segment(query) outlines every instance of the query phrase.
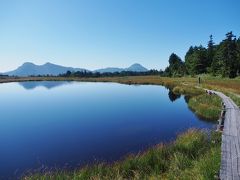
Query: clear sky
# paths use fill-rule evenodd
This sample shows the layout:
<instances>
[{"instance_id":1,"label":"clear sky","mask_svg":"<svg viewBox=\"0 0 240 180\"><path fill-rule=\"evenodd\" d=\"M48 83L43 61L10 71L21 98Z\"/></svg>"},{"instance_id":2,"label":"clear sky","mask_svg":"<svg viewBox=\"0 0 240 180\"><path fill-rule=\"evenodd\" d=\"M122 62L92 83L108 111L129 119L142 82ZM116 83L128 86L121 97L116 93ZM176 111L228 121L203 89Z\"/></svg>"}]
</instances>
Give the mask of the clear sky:
<instances>
[{"instance_id":1,"label":"clear sky","mask_svg":"<svg viewBox=\"0 0 240 180\"><path fill-rule=\"evenodd\" d=\"M91 70L97 68L118 66L119 67L126 67L136 62L140 63L148 68L163 69L167 66L169 55L174 52L183 58L190 45L206 45L210 34L213 34L215 43L221 41L228 31L233 31L238 37L240 34L240 0L0 0L0 72L2 72L14 69L24 62L29 61L38 64L49 62L67 66L80 67L87 68Z\"/></svg>"}]
</instances>

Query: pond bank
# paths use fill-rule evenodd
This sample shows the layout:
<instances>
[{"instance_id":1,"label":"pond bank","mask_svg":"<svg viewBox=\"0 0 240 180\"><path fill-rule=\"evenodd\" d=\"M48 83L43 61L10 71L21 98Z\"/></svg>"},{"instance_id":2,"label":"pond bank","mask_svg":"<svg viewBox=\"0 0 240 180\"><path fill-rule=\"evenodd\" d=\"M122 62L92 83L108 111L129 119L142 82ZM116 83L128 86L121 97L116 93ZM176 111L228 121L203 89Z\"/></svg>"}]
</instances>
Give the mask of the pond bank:
<instances>
[{"instance_id":1,"label":"pond bank","mask_svg":"<svg viewBox=\"0 0 240 180\"><path fill-rule=\"evenodd\" d=\"M123 161L118 161L112 164L98 164L73 171L55 170L57 171L36 173L26 175L23 179L27 180L40 179L106 179L181 179L192 179L193 176L196 179L213 179L218 173L220 166L220 157L221 135L217 132L213 131L209 133L195 129L191 129L186 132L179 135L177 139L173 143L166 145L160 144L144 152L126 157Z\"/></svg>"}]
</instances>

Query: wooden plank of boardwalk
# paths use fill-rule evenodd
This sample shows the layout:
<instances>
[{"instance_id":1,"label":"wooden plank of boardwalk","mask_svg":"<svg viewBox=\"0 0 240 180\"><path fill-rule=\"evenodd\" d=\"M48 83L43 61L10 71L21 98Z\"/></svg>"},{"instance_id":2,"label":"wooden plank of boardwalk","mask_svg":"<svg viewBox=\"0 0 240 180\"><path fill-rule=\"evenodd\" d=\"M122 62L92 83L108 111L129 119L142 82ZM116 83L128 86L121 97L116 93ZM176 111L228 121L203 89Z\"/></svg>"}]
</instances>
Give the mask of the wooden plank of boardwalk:
<instances>
[{"instance_id":1,"label":"wooden plank of boardwalk","mask_svg":"<svg viewBox=\"0 0 240 180\"><path fill-rule=\"evenodd\" d=\"M224 127L222 135L221 157L220 178L220 179L225 180L240 180L240 112L239 108L230 98L223 94L223 93L219 92L211 91L216 93L222 100L225 105L226 110L224 123Z\"/></svg>"}]
</instances>

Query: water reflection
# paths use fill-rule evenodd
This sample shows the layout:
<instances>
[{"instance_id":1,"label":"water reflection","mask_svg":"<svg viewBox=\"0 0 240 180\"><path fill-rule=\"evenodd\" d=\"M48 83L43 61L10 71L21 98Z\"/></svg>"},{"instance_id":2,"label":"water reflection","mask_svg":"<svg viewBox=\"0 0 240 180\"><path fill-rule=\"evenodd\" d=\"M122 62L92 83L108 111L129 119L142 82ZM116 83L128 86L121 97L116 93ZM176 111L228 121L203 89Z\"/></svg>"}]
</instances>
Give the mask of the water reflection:
<instances>
[{"instance_id":1,"label":"water reflection","mask_svg":"<svg viewBox=\"0 0 240 180\"><path fill-rule=\"evenodd\" d=\"M173 102L180 98L182 96L179 94L175 94L170 88L169 91L168 95L171 102Z\"/></svg>"},{"instance_id":2,"label":"water reflection","mask_svg":"<svg viewBox=\"0 0 240 180\"><path fill-rule=\"evenodd\" d=\"M47 89L51 89L56 87L69 84L74 83L70 81L35 81L33 82L19 82L19 86L20 85L23 87L25 88L23 89L30 90L34 89L38 87L43 87Z\"/></svg>"},{"instance_id":3,"label":"water reflection","mask_svg":"<svg viewBox=\"0 0 240 180\"><path fill-rule=\"evenodd\" d=\"M184 99L186 103L188 103L190 99L190 96L184 96Z\"/></svg>"}]
</instances>

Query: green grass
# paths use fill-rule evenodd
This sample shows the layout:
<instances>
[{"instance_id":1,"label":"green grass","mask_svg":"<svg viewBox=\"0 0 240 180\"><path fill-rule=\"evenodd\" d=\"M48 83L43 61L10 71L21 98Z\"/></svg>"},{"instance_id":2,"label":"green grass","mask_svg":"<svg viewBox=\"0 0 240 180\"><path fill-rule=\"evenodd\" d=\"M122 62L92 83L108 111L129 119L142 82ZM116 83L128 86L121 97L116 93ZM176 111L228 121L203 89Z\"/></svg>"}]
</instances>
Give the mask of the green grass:
<instances>
[{"instance_id":1,"label":"green grass","mask_svg":"<svg viewBox=\"0 0 240 180\"><path fill-rule=\"evenodd\" d=\"M211 120L218 120L222 108L221 105L221 99L216 95L201 94L201 95L191 97L188 102L188 104L189 108L193 110L198 116Z\"/></svg>"},{"instance_id":2,"label":"green grass","mask_svg":"<svg viewBox=\"0 0 240 180\"><path fill-rule=\"evenodd\" d=\"M224 94L228 96L234 101L236 105L240 107L240 95L238 95L234 93L228 92L224 92Z\"/></svg>"},{"instance_id":3,"label":"green grass","mask_svg":"<svg viewBox=\"0 0 240 180\"><path fill-rule=\"evenodd\" d=\"M173 92L176 94L181 94L189 96L196 96L202 94L206 93L205 92L205 91L199 88L193 87L195 86L187 85L178 85L173 88Z\"/></svg>"},{"instance_id":4,"label":"green grass","mask_svg":"<svg viewBox=\"0 0 240 180\"><path fill-rule=\"evenodd\" d=\"M36 173L25 176L23 179L28 180L33 180L38 179L42 180L55 179L59 180L70 179L76 180L87 179L104 179L108 180L113 179L193 179L214 179L214 176L217 175L220 165L220 155L221 137L219 133L213 131L209 134L199 130L191 129L186 132L178 136L175 142L167 145L158 145L144 152L126 157L123 161L118 161L112 164L99 164L78 169L74 171L61 171Z\"/></svg>"}]
</instances>

